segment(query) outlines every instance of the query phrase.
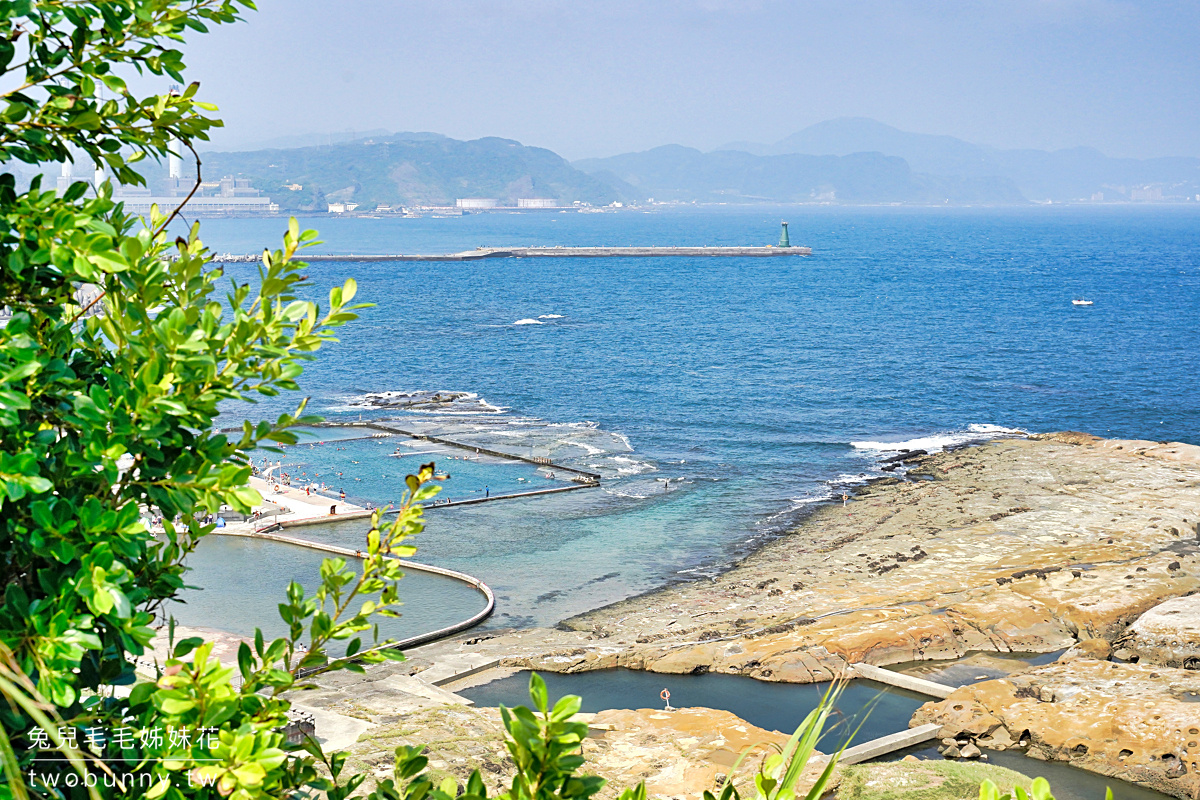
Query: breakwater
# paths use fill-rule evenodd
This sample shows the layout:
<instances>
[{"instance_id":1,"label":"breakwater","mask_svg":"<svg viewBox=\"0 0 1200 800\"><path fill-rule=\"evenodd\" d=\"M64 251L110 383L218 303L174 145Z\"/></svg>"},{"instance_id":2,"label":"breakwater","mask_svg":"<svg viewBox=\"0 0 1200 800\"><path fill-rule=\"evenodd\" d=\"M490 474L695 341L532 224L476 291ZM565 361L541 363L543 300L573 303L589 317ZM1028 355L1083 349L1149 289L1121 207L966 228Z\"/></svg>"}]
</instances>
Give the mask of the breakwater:
<instances>
[{"instance_id":1,"label":"breakwater","mask_svg":"<svg viewBox=\"0 0 1200 800\"><path fill-rule=\"evenodd\" d=\"M308 262L440 261L453 262L472 261L493 258L522 258L545 257L553 258L708 257L756 257L809 256L812 252L810 247L795 246L787 247L761 246L670 246L630 247L626 246L570 247L530 247L478 248L474 250L443 254L354 254L344 255L322 254L304 254L301 259ZM257 262L262 258L259 254L229 254L215 254L211 260L218 263Z\"/></svg>"}]
</instances>

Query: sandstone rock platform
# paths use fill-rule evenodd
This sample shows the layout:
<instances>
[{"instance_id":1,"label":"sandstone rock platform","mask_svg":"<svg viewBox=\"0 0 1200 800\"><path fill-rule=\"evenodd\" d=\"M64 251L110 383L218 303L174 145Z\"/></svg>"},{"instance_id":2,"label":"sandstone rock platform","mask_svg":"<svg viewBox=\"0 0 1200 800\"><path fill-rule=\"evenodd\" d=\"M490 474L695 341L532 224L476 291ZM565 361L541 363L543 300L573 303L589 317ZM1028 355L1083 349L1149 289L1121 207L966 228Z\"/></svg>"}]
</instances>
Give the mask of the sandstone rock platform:
<instances>
[{"instance_id":1,"label":"sandstone rock platform","mask_svg":"<svg viewBox=\"0 0 1200 800\"><path fill-rule=\"evenodd\" d=\"M1193 671L1139 664L1124 664L1078 657L1000 679L960 688L945 700L924 705L914 716L911 724L941 723L943 737L969 738L984 747L1025 749L1033 756L1048 760L1059 760L1109 776L1146 784L1158 791L1188 800L1200 799L1200 705L1186 701L1186 693L1200 687L1200 675Z\"/></svg>"},{"instance_id":2,"label":"sandstone rock platform","mask_svg":"<svg viewBox=\"0 0 1200 800\"><path fill-rule=\"evenodd\" d=\"M1133 653L1139 660L1161 665L1200 670L1200 593L1189 596L1171 599L1147 611L1133 623L1119 644Z\"/></svg>"},{"instance_id":3,"label":"sandstone rock platform","mask_svg":"<svg viewBox=\"0 0 1200 800\"><path fill-rule=\"evenodd\" d=\"M623 666L663 672L721 671L777 681L802 682L828 680L854 661L879 665L960 657L971 651L1052 652L1072 646L1080 639L1113 639L1142 614L1166 600L1200 588L1200 446L1100 439L1082 434L1055 434L1008 440L924 457L906 480L884 479L864 489L850 504L820 507L796 531L771 543L714 580L675 585L564 621L579 637L564 647L558 631L542 654L519 647L518 665L561 671Z\"/></svg>"}]
</instances>

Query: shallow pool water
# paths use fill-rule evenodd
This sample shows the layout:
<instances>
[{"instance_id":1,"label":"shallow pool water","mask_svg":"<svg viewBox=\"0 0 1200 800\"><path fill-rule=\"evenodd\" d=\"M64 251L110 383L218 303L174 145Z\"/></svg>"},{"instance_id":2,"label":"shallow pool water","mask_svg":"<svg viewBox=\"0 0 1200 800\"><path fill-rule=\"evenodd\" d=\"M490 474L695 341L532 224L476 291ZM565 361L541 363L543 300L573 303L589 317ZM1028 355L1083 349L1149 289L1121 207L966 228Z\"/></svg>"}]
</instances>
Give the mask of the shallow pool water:
<instances>
[{"instance_id":1,"label":"shallow pool water","mask_svg":"<svg viewBox=\"0 0 1200 800\"><path fill-rule=\"evenodd\" d=\"M542 673L552 701L568 693L582 696L582 711L592 712L608 709L663 708L660 692L669 688L673 708L696 706L726 710L759 727L790 734L817 705L829 684L802 685L764 682L740 676L713 673L698 675L672 675L623 669L568 674ZM914 711L928 699L920 695L869 681L851 681L837 704L837 709L828 724L821 750L835 749L849 736L853 745L903 729ZM524 672L457 692L482 707L530 705L528 690L530 672Z\"/></svg>"},{"instance_id":2,"label":"shallow pool water","mask_svg":"<svg viewBox=\"0 0 1200 800\"><path fill-rule=\"evenodd\" d=\"M905 662L887 666L890 670L953 686L960 686L1003 677L1022 670L1054 662L1066 650L1057 650L1049 653L972 651L957 659Z\"/></svg>"},{"instance_id":3,"label":"shallow pool water","mask_svg":"<svg viewBox=\"0 0 1200 800\"><path fill-rule=\"evenodd\" d=\"M518 460L506 460L472 452L466 449L415 439L402 435L374 436L360 428L331 428L303 429L298 444L284 447L282 453L254 452L255 464L282 462L282 471L289 474L293 487L313 483L325 486L328 492L335 494L344 490L349 501L361 505L396 504L405 493L405 476L416 473L423 464L434 462L441 478L438 502L470 499L567 485L568 474L551 478L552 469L542 469Z\"/></svg>"},{"instance_id":4,"label":"shallow pool water","mask_svg":"<svg viewBox=\"0 0 1200 800\"><path fill-rule=\"evenodd\" d=\"M565 694L580 694L585 713L609 709L662 708L659 692L668 687L673 707L701 706L726 710L759 727L790 734L819 701L829 684L802 685L766 682L740 676L711 673L699 675L673 675L618 669L569 674L542 673L552 702ZM930 698L867 680L852 680L842 696L819 749L827 752L838 747L861 722L850 744L856 744L906 729L913 712ZM1171 800L1167 795L1057 762L1038 761L1016 751L987 751L988 762L1029 775L1047 778L1057 800L1104 800L1106 785L1112 788L1114 800ZM530 705L528 693L529 672L523 671L499 680L457 691L480 707ZM880 760L897 760L911 754L920 759L940 758L935 742L892 753Z\"/></svg>"},{"instance_id":5,"label":"shallow pool water","mask_svg":"<svg viewBox=\"0 0 1200 800\"><path fill-rule=\"evenodd\" d=\"M213 535L205 538L186 561L193 570L184 578L191 587L180 594L180 602L172 602L164 609L183 625L211 627L246 636L253 636L257 626L262 628L267 639L283 635L287 630L277 610L289 583L294 580L304 586L309 596L318 584L321 561L332 554L279 542L241 537ZM380 637L397 640L429 632L467 619L485 607L485 599L477 590L459 581L438 575L409 570L399 585L403 605L400 618L377 617ZM364 645L371 634L364 634Z\"/></svg>"}]
</instances>

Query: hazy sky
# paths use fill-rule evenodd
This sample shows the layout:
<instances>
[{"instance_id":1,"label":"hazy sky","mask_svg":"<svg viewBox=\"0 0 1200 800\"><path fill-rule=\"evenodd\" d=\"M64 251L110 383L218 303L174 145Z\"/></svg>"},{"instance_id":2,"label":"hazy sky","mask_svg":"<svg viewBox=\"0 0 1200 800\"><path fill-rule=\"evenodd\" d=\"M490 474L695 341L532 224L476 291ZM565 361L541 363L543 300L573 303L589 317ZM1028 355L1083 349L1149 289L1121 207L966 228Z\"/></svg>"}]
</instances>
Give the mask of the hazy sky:
<instances>
[{"instance_id":1,"label":"hazy sky","mask_svg":"<svg viewBox=\"0 0 1200 800\"><path fill-rule=\"evenodd\" d=\"M571 159L607 155L676 142L708 150L731 140L774 141L813 123L841 116L868 116L907 130L943 133L994 146L1054 149L1083 144L1120 156L1200 155L1200 2L1090 0L633 0L261 0L245 22L196 39L189 47L190 79L202 81L202 96L219 104L228 128L217 143L233 147L288 134L373 129L435 131L457 138L501 136L552 149Z\"/></svg>"}]
</instances>

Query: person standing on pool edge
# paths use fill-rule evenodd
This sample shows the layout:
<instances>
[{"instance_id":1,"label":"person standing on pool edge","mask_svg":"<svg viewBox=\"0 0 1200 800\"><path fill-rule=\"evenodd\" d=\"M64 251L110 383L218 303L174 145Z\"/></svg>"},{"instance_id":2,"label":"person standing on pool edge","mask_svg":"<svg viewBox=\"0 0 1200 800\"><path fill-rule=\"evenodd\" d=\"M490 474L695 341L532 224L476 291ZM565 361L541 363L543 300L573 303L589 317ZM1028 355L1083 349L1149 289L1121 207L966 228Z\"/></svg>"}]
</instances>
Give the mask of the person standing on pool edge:
<instances>
[{"instance_id":1,"label":"person standing on pool edge","mask_svg":"<svg viewBox=\"0 0 1200 800\"><path fill-rule=\"evenodd\" d=\"M343 489L341 490L340 491L340 500L345 503L346 495L344 489Z\"/></svg>"},{"instance_id":2,"label":"person standing on pool edge","mask_svg":"<svg viewBox=\"0 0 1200 800\"><path fill-rule=\"evenodd\" d=\"M485 499L489 497L490 495L490 490L489 486L485 485Z\"/></svg>"}]
</instances>

